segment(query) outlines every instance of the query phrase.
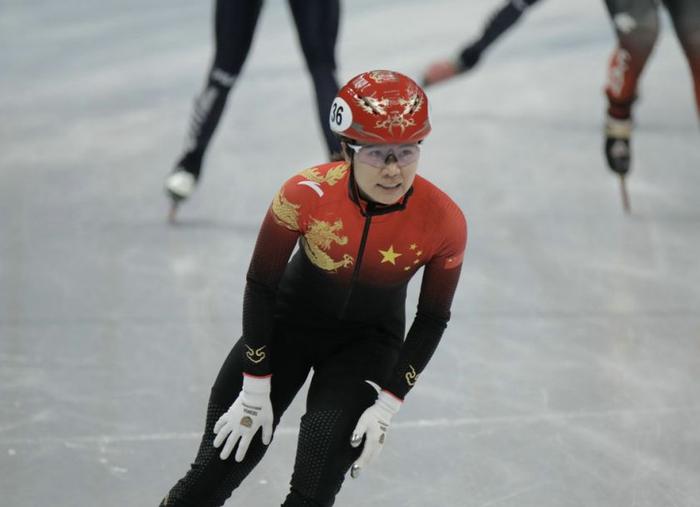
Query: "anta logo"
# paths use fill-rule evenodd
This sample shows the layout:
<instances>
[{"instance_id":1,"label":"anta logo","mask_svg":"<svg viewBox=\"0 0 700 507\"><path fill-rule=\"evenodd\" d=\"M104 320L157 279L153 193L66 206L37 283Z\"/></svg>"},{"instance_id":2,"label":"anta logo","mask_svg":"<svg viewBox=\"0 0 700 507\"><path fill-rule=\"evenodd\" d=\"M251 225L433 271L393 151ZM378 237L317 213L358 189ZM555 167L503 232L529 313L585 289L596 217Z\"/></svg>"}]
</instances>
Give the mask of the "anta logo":
<instances>
[{"instance_id":1,"label":"anta logo","mask_svg":"<svg viewBox=\"0 0 700 507\"><path fill-rule=\"evenodd\" d=\"M266 354L263 350L267 346L263 346L257 349L254 349L246 345L248 352L246 353L246 357L255 364L258 364L266 358Z\"/></svg>"},{"instance_id":2,"label":"anta logo","mask_svg":"<svg viewBox=\"0 0 700 507\"><path fill-rule=\"evenodd\" d=\"M408 385L411 386L415 385L416 382L418 378L418 375L415 370L413 366L409 365L410 369L410 371L406 372L405 377L405 379Z\"/></svg>"},{"instance_id":3,"label":"anta logo","mask_svg":"<svg viewBox=\"0 0 700 507\"><path fill-rule=\"evenodd\" d=\"M319 197L323 197L324 193L319 183L314 181L305 180L303 181L298 182L298 185L302 185L307 186L312 189L317 193Z\"/></svg>"}]
</instances>

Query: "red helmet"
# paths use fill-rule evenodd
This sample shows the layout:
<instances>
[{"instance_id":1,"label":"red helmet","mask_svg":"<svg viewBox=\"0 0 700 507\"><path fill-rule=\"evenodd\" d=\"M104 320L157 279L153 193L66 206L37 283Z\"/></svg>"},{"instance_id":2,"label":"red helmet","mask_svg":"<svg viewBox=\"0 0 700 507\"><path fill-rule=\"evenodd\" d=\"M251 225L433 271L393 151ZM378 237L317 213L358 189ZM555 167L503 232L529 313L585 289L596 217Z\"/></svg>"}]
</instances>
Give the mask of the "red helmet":
<instances>
[{"instance_id":1,"label":"red helmet","mask_svg":"<svg viewBox=\"0 0 700 507\"><path fill-rule=\"evenodd\" d=\"M330 126L332 131L344 137L361 142L375 144L385 143L389 144L412 143L424 139L431 131L428 109L428 99L423 89L410 78L397 72L386 70L375 70L360 74L351 79L346 85L341 88L331 107L330 116Z\"/></svg>"}]
</instances>

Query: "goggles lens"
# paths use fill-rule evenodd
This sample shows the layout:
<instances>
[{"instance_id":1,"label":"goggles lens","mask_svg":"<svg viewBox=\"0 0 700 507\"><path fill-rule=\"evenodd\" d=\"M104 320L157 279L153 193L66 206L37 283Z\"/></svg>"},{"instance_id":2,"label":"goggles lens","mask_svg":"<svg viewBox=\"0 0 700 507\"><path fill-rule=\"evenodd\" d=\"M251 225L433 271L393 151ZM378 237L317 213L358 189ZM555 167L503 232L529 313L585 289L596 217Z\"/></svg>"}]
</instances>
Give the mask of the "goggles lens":
<instances>
[{"instance_id":1,"label":"goggles lens","mask_svg":"<svg viewBox=\"0 0 700 507\"><path fill-rule=\"evenodd\" d=\"M403 167L412 164L419 158L420 152L420 145L416 143L412 144L402 144L398 145L392 144L370 145L360 145L348 144L348 147L352 149L356 154L360 162L364 163L377 168L382 168L387 165L390 156L394 157L399 167Z\"/></svg>"}]
</instances>

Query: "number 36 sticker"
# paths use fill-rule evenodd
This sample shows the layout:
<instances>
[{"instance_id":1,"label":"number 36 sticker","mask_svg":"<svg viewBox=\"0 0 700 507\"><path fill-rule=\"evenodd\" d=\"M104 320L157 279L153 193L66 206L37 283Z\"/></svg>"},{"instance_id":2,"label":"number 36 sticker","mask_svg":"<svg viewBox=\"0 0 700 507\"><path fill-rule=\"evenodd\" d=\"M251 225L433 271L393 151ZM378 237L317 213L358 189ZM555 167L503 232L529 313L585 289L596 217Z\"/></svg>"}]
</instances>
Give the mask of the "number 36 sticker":
<instances>
[{"instance_id":1,"label":"number 36 sticker","mask_svg":"<svg viewBox=\"0 0 700 507\"><path fill-rule=\"evenodd\" d=\"M352 123L352 113L350 107L344 99L337 96L331 106L330 113L330 126L333 131L341 133L348 129Z\"/></svg>"}]
</instances>

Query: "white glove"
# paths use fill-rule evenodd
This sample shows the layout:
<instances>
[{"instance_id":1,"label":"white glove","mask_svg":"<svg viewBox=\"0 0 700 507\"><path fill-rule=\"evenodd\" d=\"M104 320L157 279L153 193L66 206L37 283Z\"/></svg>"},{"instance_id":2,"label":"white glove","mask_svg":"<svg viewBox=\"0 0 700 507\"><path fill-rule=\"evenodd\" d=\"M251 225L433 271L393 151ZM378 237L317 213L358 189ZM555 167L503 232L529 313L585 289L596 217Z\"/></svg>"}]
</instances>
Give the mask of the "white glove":
<instances>
[{"instance_id":1,"label":"white glove","mask_svg":"<svg viewBox=\"0 0 700 507\"><path fill-rule=\"evenodd\" d=\"M244 459L250 443L260 427L262 427L262 441L267 446L271 441L273 429L273 412L270 400L271 377L253 377L243 374L243 387L238 397L225 414L220 417L214 427L215 438L213 444L216 449L226 442L220 454L220 458L224 460L228 458L240 437L240 442L235 455L235 461L240 462Z\"/></svg>"},{"instance_id":2,"label":"white glove","mask_svg":"<svg viewBox=\"0 0 700 507\"><path fill-rule=\"evenodd\" d=\"M380 453L384 443L386 433L392 417L399 411L402 401L387 391L381 390L374 405L365 410L358 422L352 434L351 447L359 447L365 435L364 447L360 456L351 469L351 477L356 478L359 474L360 470L374 460Z\"/></svg>"}]
</instances>

